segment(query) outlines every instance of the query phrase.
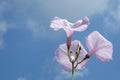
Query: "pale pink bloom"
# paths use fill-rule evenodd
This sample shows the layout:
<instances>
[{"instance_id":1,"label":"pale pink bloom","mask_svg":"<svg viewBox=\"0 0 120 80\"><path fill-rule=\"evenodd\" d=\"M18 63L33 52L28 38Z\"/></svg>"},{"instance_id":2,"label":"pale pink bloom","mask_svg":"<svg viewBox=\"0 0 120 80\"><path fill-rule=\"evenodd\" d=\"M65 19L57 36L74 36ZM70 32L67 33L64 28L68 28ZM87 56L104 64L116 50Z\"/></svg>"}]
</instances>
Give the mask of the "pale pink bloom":
<instances>
[{"instance_id":1,"label":"pale pink bloom","mask_svg":"<svg viewBox=\"0 0 120 80\"><path fill-rule=\"evenodd\" d=\"M87 43L87 46L90 52L89 51L88 55L91 56L94 54L96 54L98 60L99 59L101 61L108 61L112 59L112 55L113 49L112 43L102 36L98 31L96 31L92 32L87 38L87 42L86 40Z\"/></svg>"},{"instance_id":2,"label":"pale pink bloom","mask_svg":"<svg viewBox=\"0 0 120 80\"><path fill-rule=\"evenodd\" d=\"M55 57L56 59L62 66L65 71L71 71L72 69L72 65L70 61L69 62L68 54L67 50L68 52L67 47L67 46L64 42L64 44L61 44L57 50L56 53ZM80 42L81 41L75 40L71 42L71 45L70 50L72 51L71 58L73 60L75 60L75 53L78 46L79 43L81 47L81 49L80 54L78 58L78 62L79 62L86 56L87 52L86 51ZM84 69L87 62L87 60L83 61L80 65L79 63L76 69ZM75 64L76 66L76 63Z\"/></svg>"},{"instance_id":3,"label":"pale pink bloom","mask_svg":"<svg viewBox=\"0 0 120 80\"><path fill-rule=\"evenodd\" d=\"M66 20L67 19L62 19L58 17L57 17L53 18L53 20L51 22L51 23L50 27L54 29L54 30L58 30L62 28L64 29L67 35L67 45L70 46L71 44L71 38L74 31L79 31L80 32L86 30L87 27L89 23L89 20L86 16L83 20L79 20L75 23L71 23Z\"/></svg>"}]
</instances>

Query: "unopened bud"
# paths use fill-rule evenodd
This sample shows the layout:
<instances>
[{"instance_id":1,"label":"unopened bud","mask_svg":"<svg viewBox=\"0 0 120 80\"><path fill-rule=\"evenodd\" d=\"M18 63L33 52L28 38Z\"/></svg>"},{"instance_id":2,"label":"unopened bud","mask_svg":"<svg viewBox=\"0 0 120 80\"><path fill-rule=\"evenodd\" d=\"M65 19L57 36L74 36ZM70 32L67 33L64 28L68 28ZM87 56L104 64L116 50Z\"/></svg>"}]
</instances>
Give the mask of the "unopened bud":
<instances>
[{"instance_id":1,"label":"unopened bud","mask_svg":"<svg viewBox=\"0 0 120 80\"><path fill-rule=\"evenodd\" d=\"M77 45L76 55L79 56L81 48L80 44Z\"/></svg>"},{"instance_id":2,"label":"unopened bud","mask_svg":"<svg viewBox=\"0 0 120 80\"><path fill-rule=\"evenodd\" d=\"M73 56L71 56L72 63L73 62L75 61L75 57Z\"/></svg>"}]
</instances>

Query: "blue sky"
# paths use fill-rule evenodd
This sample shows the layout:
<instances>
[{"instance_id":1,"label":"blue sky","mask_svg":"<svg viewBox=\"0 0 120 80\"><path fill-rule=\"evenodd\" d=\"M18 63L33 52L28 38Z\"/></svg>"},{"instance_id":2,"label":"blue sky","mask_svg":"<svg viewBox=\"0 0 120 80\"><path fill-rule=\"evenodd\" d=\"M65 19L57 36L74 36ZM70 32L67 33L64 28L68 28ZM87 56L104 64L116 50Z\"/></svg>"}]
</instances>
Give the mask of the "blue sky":
<instances>
[{"instance_id":1,"label":"blue sky","mask_svg":"<svg viewBox=\"0 0 120 80\"><path fill-rule=\"evenodd\" d=\"M90 25L89 25L87 30L81 33L75 32L73 38L74 39L80 40L85 47L86 47L85 40L88 34L95 30L99 31L101 34L113 43L113 60L109 62L105 62L105 63L99 61L93 56L88 63L85 70L77 72L76 71L75 80L119 80L120 68L120 36L119 38L120 32L120 0L0 0L0 80L70 80L71 78L71 74L64 71L62 69L60 64L55 61L54 55L55 51L59 45L66 42L66 35L64 31L63 30L55 31L50 28L50 21L53 17L57 16L63 18L64 18L71 22L75 22L80 19L84 18L84 16L88 16L90 20Z\"/></svg>"}]
</instances>

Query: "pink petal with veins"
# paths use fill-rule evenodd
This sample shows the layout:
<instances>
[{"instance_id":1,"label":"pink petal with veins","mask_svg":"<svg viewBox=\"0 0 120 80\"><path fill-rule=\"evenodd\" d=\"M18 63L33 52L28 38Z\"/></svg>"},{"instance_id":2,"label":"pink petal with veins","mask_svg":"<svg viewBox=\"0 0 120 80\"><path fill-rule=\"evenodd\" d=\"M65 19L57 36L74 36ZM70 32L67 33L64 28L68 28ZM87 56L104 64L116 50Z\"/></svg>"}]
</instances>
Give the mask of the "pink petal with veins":
<instances>
[{"instance_id":1,"label":"pink petal with veins","mask_svg":"<svg viewBox=\"0 0 120 80\"><path fill-rule=\"evenodd\" d=\"M112 55L113 49L112 43L102 36L98 31L96 31L92 32L87 38L87 42L86 40L88 48L90 52L89 51L89 56L93 56L91 55L96 54L98 60L99 59L101 61L108 61L112 59Z\"/></svg>"},{"instance_id":2,"label":"pink petal with veins","mask_svg":"<svg viewBox=\"0 0 120 80\"><path fill-rule=\"evenodd\" d=\"M56 52L56 53L55 57L57 61L61 64L64 70L69 72L70 70L71 72L72 66L69 60L68 56L66 43L61 45L60 45ZM87 53L83 46L82 45L78 40L73 40L75 41L72 41L70 49L72 52L72 56L76 57L75 56L75 54L78 44L80 44L81 48L81 50L78 61L82 61L80 60L83 59ZM82 63L78 65L77 69L83 69L83 65L84 67L86 63L85 61L82 65Z\"/></svg>"},{"instance_id":3,"label":"pink petal with veins","mask_svg":"<svg viewBox=\"0 0 120 80\"><path fill-rule=\"evenodd\" d=\"M66 19L62 19L58 17L54 17L51 22L51 23L50 27L54 29L54 30L58 30L62 28L65 30L69 30L70 28L70 24Z\"/></svg>"},{"instance_id":4,"label":"pink petal with veins","mask_svg":"<svg viewBox=\"0 0 120 80\"><path fill-rule=\"evenodd\" d=\"M69 33L71 35L72 32L75 31L79 31L80 32L86 30L87 27L89 23L89 21L88 17L86 17L82 20L78 20L77 22L73 24L66 20L67 19L62 19L58 17L56 17L52 19L50 27L54 29L54 30L58 30L62 28L66 31L66 32L69 37Z\"/></svg>"},{"instance_id":5,"label":"pink petal with veins","mask_svg":"<svg viewBox=\"0 0 120 80\"><path fill-rule=\"evenodd\" d=\"M87 27L89 24L90 23L88 17L86 17L82 20L79 20L75 23L73 24L71 28L74 30L72 31L77 31L81 32L87 29Z\"/></svg>"}]
</instances>

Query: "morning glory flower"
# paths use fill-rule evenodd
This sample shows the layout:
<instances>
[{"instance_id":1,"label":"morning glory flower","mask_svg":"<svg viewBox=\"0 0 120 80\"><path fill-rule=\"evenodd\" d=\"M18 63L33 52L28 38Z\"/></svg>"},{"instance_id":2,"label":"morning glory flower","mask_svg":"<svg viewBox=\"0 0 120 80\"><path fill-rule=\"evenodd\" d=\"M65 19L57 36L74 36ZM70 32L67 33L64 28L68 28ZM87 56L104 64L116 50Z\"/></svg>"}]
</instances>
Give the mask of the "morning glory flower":
<instances>
[{"instance_id":1,"label":"morning glory flower","mask_svg":"<svg viewBox=\"0 0 120 80\"><path fill-rule=\"evenodd\" d=\"M109 41L104 37L97 31L93 31L90 35L89 34L86 40L87 44L87 46L90 52L88 54L89 57L93 55L94 54L96 54L97 59L101 60L99 61L105 61L103 62L111 60L112 58L113 47L111 42Z\"/></svg>"},{"instance_id":2,"label":"morning glory flower","mask_svg":"<svg viewBox=\"0 0 120 80\"><path fill-rule=\"evenodd\" d=\"M54 30L58 30L62 28L63 29L64 29L67 35L67 43L68 49L70 47L71 43L71 38L74 31L79 31L80 32L86 30L87 27L89 23L89 19L86 17L82 20L78 20L77 22L73 23L68 22L66 19L62 19L58 17L57 17L53 18L53 20L51 22L51 23L50 27L54 29Z\"/></svg>"},{"instance_id":3,"label":"morning glory flower","mask_svg":"<svg viewBox=\"0 0 120 80\"><path fill-rule=\"evenodd\" d=\"M56 60L61 64L64 70L70 72L72 69L72 65L68 57L68 51L67 53L68 49L67 51L67 46L64 42L64 44L61 44L56 51L55 56ZM75 66L77 63L77 62L81 62L84 57L86 56L87 52L84 48L80 42L81 41L75 40L71 42L71 47L70 48L71 52L72 52L70 56L72 60L75 60L76 55L76 51L79 44L81 47L80 53L75 63L74 68ZM84 69L87 62L87 60L83 61L80 65L79 63L76 67L76 69Z\"/></svg>"}]
</instances>

